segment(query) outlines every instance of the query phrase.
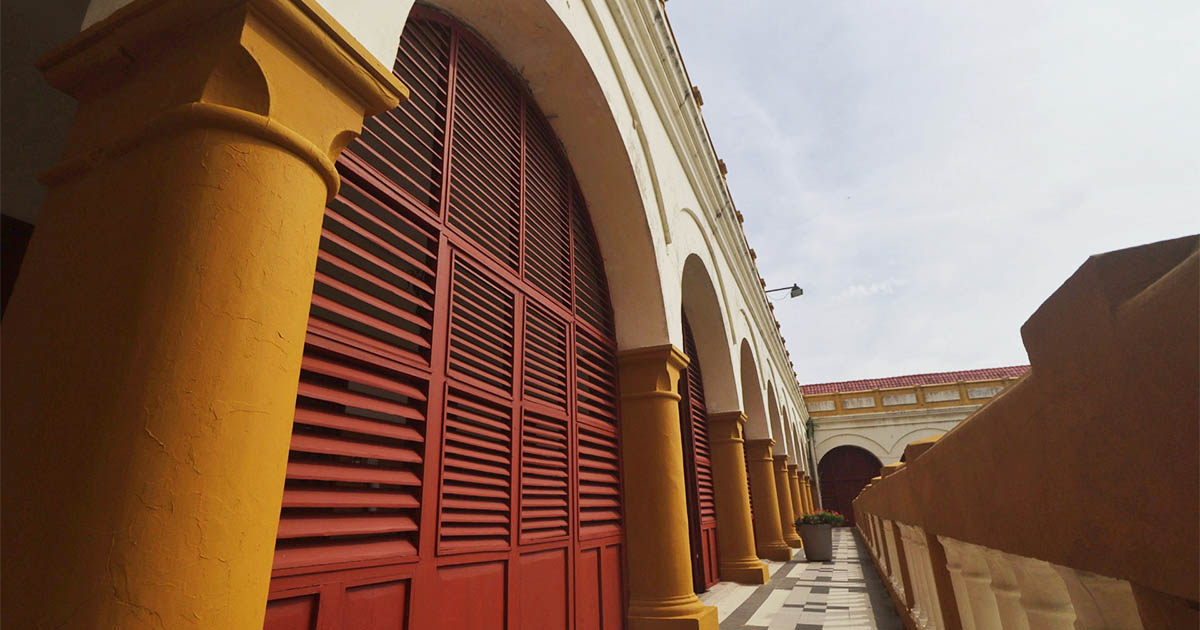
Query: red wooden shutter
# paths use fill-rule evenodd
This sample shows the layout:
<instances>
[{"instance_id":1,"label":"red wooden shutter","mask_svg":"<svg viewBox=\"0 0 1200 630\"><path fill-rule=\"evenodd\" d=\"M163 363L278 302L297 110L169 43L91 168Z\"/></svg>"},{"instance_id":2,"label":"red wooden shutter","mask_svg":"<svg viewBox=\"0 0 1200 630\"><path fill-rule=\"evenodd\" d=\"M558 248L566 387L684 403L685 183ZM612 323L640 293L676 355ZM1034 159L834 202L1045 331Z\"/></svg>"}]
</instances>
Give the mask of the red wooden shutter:
<instances>
[{"instance_id":1,"label":"red wooden shutter","mask_svg":"<svg viewBox=\"0 0 1200 630\"><path fill-rule=\"evenodd\" d=\"M521 195L522 125L522 99L519 87L507 77L507 71L485 51L471 46L458 46L457 57L454 111L453 164L451 179L449 224L459 230L475 244L490 252L511 269L517 270L520 254L519 232Z\"/></svg>"},{"instance_id":2,"label":"red wooden shutter","mask_svg":"<svg viewBox=\"0 0 1200 630\"><path fill-rule=\"evenodd\" d=\"M410 88L411 99L402 106L365 121L360 138L354 145L354 150L345 153L352 161L368 166L381 181L411 195L413 199L437 214L441 198L450 53L450 33L448 28L440 24L420 21L410 23L404 30L404 45L400 47L394 70L399 79Z\"/></svg>"},{"instance_id":3,"label":"red wooden shutter","mask_svg":"<svg viewBox=\"0 0 1200 630\"><path fill-rule=\"evenodd\" d=\"M365 180L346 173L341 192L326 211L302 369L274 566L279 569L358 560L414 556L419 519L428 378L422 367L428 365L432 331L433 276L436 265L436 235L411 210L389 203L388 197Z\"/></svg>"},{"instance_id":4,"label":"red wooden shutter","mask_svg":"<svg viewBox=\"0 0 1200 630\"><path fill-rule=\"evenodd\" d=\"M692 330L684 318L685 353L692 359L685 371L686 377L686 403L689 420L691 424L693 456L697 486L697 492L699 511L702 521L715 521L715 508L711 452L709 437L707 411L705 402L701 370Z\"/></svg>"},{"instance_id":5,"label":"red wooden shutter","mask_svg":"<svg viewBox=\"0 0 1200 630\"><path fill-rule=\"evenodd\" d=\"M701 367L692 331L685 315L683 319L684 350L691 360L680 381L681 397L680 406L684 453L689 497L689 514L694 560L693 575L698 590L705 590L718 581L716 538L717 534L711 454L708 426L708 414L705 403Z\"/></svg>"},{"instance_id":6,"label":"red wooden shutter","mask_svg":"<svg viewBox=\"0 0 1200 630\"><path fill-rule=\"evenodd\" d=\"M556 158L552 133L540 116L531 111L526 116L525 205L524 231L525 235L524 277L560 304L567 306L571 305L572 288L571 284L570 175L565 164Z\"/></svg>"},{"instance_id":7,"label":"red wooden shutter","mask_svg":"<svg viewBox=\"0 0 1200 630\"><path fill-rule=\"evenodd\" d=\"M578 428L579 508L580 536L585 538L608 536L620 533L621 522L620 499L620 475L617 437L607 430L580 424Z\"/></svg>"},{"instance_id":8,"label":"red wooden shutter","mask_svg":"<svg viewBox=\"0 0 1200 630\"><path fill-rule=\"evenodd\" d=\"M413 92L410 101L370 121L338 161L342 190L326 211L302 370L267 620L270 628L480 627L492 624L526 628L533 620L554 626L619 627L623 602L621 482L613 321L603 266L583 198L552 128L513 72L474 34L447 16L417 6L404 31L394 71Z\"/></svg>"},{"instance_id":9,"label":"red wooden shutter","mask_svg":"<svg viewBox=\"0 0 1200 630\"><path fill-rule=\"evenodd\" d=\"M613 328L612 310L603 269L603 263L586 212L586 208L577 190L571 204L573 208L572 219L574 254L575 315L599 331L611 337Z\"/></svg>"}]
</instances>

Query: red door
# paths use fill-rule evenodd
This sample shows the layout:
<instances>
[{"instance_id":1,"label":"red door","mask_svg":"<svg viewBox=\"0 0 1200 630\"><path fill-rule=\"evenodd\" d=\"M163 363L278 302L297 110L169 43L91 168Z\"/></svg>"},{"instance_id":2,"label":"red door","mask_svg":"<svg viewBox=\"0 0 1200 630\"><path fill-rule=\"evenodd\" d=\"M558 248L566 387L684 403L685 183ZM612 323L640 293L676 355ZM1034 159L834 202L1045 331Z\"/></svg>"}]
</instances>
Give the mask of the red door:
<instances>
[{"instance_id":1,"label":"red door","mask_svg":"<svg viewBox=\"0 0 1200 630\"><path fill-rule=\"evenodd\" d=\"M485 44L447 16L417 8L405 29L394 71L412 91L411 101L370 121L339 161L342 190L325 212L265 627L371 630L377 628L620 628L623 615L622 525L614 337L606 281L582 197L558 141L519 80Z\"/></svg>"},{"instance_id":2,"label":"red door","mask_svg":"<svg viewBox=\"0 0 1200 630\"><path fill-rule=\"evenodd\" d=\"M849 524L854 525L852 501L873 477L880 475L881 464L876 457L864 449L853 446L841 446L831 450L822 457L818 465L823 505L825 509L836 511L846 516Z\"/></svg>"},{"instance_id":3,"label":"red door","mask_svg":"<svg viewBox=\"0 0 1200 630\"><path fill-rule=\"evenodd\" d=\"M680 378L680 415L688 505L690 538L694 587L697 592L705 592L718 581L717 525L715 511L711 454L708 430L708 416L705 403L701 369L693 335L686 318L683 317L684 349L691 361Z\"/></svg>"}]
</instances>

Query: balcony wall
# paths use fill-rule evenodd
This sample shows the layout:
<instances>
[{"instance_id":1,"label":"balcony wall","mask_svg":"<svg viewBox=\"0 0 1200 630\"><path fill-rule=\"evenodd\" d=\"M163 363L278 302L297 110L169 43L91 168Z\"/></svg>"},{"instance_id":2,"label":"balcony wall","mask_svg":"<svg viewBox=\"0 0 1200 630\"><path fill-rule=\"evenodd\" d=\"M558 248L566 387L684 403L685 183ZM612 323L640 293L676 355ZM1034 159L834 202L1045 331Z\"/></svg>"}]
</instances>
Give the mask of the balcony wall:
<instances>
[{"instance_id":1,"label":"balcony wall","mask_svg":"<svg viewBox=\"0 0 1200 630\"><path fill-rule=\"evenodd\" d=\"M1090 257L1028 320L1021 331L1033 368L1020 381L941 438L910 444L903 464L889 465L853 502L858 525L909 626L940 628L1198 628L1200 529L1200 333L1200 266L1197 261L1198 237L1192 236Z\"/></svg>"}]
</instances>

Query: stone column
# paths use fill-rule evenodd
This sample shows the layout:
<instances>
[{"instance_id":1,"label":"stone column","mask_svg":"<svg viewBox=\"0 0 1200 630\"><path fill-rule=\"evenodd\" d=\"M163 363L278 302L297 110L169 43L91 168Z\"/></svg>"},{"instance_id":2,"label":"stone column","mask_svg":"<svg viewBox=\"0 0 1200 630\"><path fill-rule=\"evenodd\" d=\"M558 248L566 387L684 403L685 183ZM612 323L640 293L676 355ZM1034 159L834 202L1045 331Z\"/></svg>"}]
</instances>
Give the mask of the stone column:
<instances>
[{"instance_id":1,"label":"stone column","mask_svg":"<svg viewBox=\"0 0 1200 630\"><path fill-rule=\"evenodd\" d=\"M800 496L802 504L802 511L805 513L812 513L814 510L811 502L811 498L808 491L808 481L809 477L807 472L801 471L799 474L799 480Z\"/></svg>"},{"instance_id":2,"label":"stone column","mask_svg":"<svg viewBox=\"0 0 1200 630\"><path fill-rule=\"evenodd\" d=\"M5 627L262 629L324 205L339 188L333 159L360 130L364 117L393 108L408 93L402 84L314 3L295 0L136 0L44 57L40 65L50 83L80 100L63 160L43 176L49 192L3 323L3 558Z\"/></svg>"},{"instance_id":3,"label":"stone column","mask_svg":"<svg viewBox=\"0 0 1200 630\"><path fill-rule=\"evenodd\" d=\"M775 477L771 450L775 441L772 438L745 441L745 452L750 474L750 489L753 497L756 550L759 557L772 560L787 561L791 559L792 553L783 536L778 496L775 486Z\"/></svg>"},{"instance_id":4,"label":"stone column","mask_svg":"<svg viewBox=\"0 0 1200 630\"><path fill-rule=\"evenodd\" d=\"M745 468L743 430L746 417L739 411L723 413L709 414L709 430L718 530L719 574L721 579L748 584L763 584L770 579L766 565L755 555L755 543Z\"/></svg>"},{"instance_id":5,"label":"stone column","mask_svg":"<svg viewBox=\"0 0 1200 630\"><path fill-rule=\"evenodd\" d=\"M791 496L793 509L793 517L798 518L804 514L803 496L800 490L799 479L798 466L790 463L787 467L791 492Z\"/></svg>"},{"instance_id":6,"label":"stone column","mask_svg":"<svg viewBox=\"0 0 1200 630\"><path fill-rule=\"evenodd\" d=\"M802 542L795 529L791 493L790 477L787 467L787 455L775 455L773 459L776 487L782 532L785 543L792 548L802 548Z\"/></svg>"},{"instance_id":7,"label":"stone column","mask_svg":"<svg viewBox=\"0 0 1200 630\"><path fill-rule=\"evenodd\" d=\"M716 609L702 604L693 589L690 545L677 386L681 370L687 365L689 358L675 347L669 345L621 352L618 357L621 403L625 522L629 593L628 616L630 630L649 628L691 628L716 630L718 625Z\"/></svg>"}]
</instances>

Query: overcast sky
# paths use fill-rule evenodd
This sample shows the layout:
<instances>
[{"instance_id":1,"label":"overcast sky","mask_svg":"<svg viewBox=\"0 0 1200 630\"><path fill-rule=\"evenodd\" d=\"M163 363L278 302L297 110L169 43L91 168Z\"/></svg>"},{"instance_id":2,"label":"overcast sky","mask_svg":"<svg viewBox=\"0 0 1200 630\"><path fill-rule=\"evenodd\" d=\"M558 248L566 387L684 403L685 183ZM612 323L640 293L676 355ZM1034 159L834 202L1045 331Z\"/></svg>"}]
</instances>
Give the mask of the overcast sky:
<instances>
[{"instance_id":1,"label":"overcast sky","mask_svg":"<svg viewBox=\"0 0 1200 630\"><path fill-rule=\"evenodd\" d=\"M1184 0L964 2L960 0L674 0L665 5L691 78L703 91L705 116L718 154L729 165L729 185L769 288L799 283L806 295L775 304L802 384L1027 363L1018 327L1091 254L1200 232L1200 1Z\"/></svg>"}]
</instances>

